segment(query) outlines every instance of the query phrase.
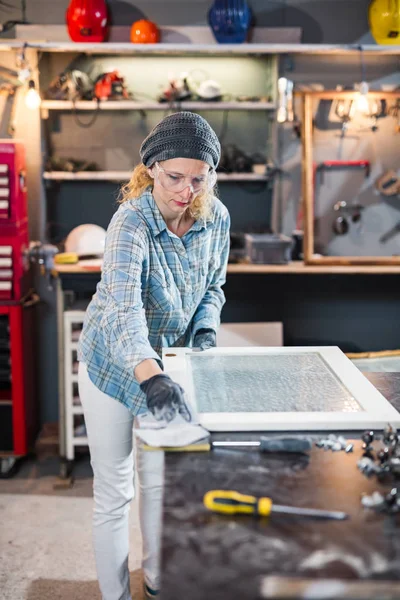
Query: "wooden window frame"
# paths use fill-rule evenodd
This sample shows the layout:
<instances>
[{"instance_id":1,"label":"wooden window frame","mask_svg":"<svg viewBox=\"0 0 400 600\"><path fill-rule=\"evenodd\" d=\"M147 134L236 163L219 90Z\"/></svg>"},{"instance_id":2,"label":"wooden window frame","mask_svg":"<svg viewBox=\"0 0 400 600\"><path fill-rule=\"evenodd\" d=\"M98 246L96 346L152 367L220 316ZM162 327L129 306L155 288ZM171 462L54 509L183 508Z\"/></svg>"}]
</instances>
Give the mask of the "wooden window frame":
<instances>
[{"instance_id":1,"label":"wooden window frame","mask_svg":"<svg viewBox=\"0 0 400 600\"><path fill-rule=\"evenodd\" d=\"M163 362L166 373L184 389L189 405L195 408L201 425L210 431L308 431L329 431L336 430L361 431L368 428L383 429L389 421L395 427L400 426L400 414L345 355L337 346L318 346L316 347L257 347L215 348L202 352L198 358L215 355L245 356L267 355L296 355L318 353L360 406L361 410L356 412L344 411L322 411L304 412L300 411L242 412L208 412L198 413L193 375L191 371L190 356L194 351L189 348L173 348L163 349Z\"/></svg>"}]
</instances>

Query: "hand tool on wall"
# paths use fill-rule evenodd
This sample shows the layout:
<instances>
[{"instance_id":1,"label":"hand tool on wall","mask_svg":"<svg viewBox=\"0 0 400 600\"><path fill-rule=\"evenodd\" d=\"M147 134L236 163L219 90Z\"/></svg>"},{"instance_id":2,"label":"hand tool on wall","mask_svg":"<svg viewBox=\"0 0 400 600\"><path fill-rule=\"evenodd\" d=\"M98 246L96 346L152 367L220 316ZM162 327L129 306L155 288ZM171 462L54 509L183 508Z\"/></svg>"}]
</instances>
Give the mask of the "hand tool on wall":
<instances>
[{"instance_id":1,"label":"hand tool on wall","mask_svg":"<svg viewBox=\"0 0 400 600\"><path fill-rule=\"evenodd\" d=\"M342 520L349 518L347 514L341 511L330 511L317 509L296 507L281 505L275 505L270 497L256 497L229 490L211 490L204 495L203 502L205 507L211 511L229 515L242 514L254 515L266 517L272 513L325 519Z\"/></svg>"},{"instance_id":2,"label":"hand tool on wall","mask_svg":"<svg viewBox=\"0 0 400 600\"><path fill-rule=\"evenodd\" d=\"M317 174L320 173L321 179L321 184L323 181L323 175L325 170L340 169L347 169L360 168L365 170L365 177L368 177L370 173L370 161L366 160L332 160L314 164L314 175L313 179L314 187L314 201L315 199L315 195ZM347 218L342 213L344 212L351 213L351 220L354 222L359 222L361 215L361 210L363 207L359 204L353 205L348 205L347 202L340 202L335 204L334 210L339 211L339 213L334 222L333 227L334 232L338 235L342 235L347 233L349 229L349 223Z\"/></svg>"},{"instance_id":3,"label":"hand tool on wall","mask_svg":"<svg viewBox=\"0 0 400 600\"><path fill-rule=\"evenodd\" d=\"M338 211L338 215L335 220L333 226L333 231L338 235L342 235L347 233L349 229L349 220L354 223L358 223L361 219L361 211L365 208L360 204L349 204L345 201L338 201L334 206L334 211Z\"/></svg>"},{"instance_id":4,"label":"hand tool on wall","mask_svg":"<svg viewBox=\"0 0 400 600\"><path fill-rule=\"evenodd\" d=\"M203 440L198 443L180 447L170 447L154 448L150 446L145 446L145 450L163 450L169 452L188 452L195 451L199 452L209 451L217 449L243 449L248 448L255 449L263 453L281 453L300 454L307 453L312 447L312 440L308 437L283 437L279 436L273 437L267 437L263 436L258 440L217 441L211 441Z\"/></svg>"},{"instance_id":5,"label":"hand tool on wall","mask_svg":"<svg viewBox=\"0 0 400 600\"><path fill-rule=\"evenodd\" d=\"M382 194L389 197L392 197L400 194L400 178L394 170L388 170L381 176L375 181L375 188Z\"/></svg>"},{"instance_id":6,"label":"hand tool on wall","mask_svg":"<svg viewBox=\"0 0 400 600\"><path fill-rule=\"evenodd\" d=\"M340 169L347 169L360 168L365 170L365 177L369 177L370 173L370 161L366 160L330 160L318 163L314 161L313 168L313 186L314 214L315 212L316 192L317 180L317 176L319 173L321 183L323 183L323 174L325 170ZM303 214L303 209L302 204L300 204L296 224L296 230L302 230Z\"/></svg>"},{"instance_id":7,"label":"hand tool on wall","mask_svg":"<svg viewBox=\"0 0 400 600\"><path fill-rule=\"evenodd\" d=\"M399 222L395 224L395 226L385 233L379 238L379 242L381 243L385 243L387 242L398 233L400 232L400 220Z\"/></svg>"},{"instance_id":8,"label":"hand tool on wall","mask_svg":"<svg viewBox=\"0 0 400 600\"><path fill-rule=\"evenodd\" d=\"M341 169L345 169L360 168L365 170L365 178L369 177L370 173L370 161L366 160L331 160L318 163L314 163L314 179L318 171L323 175L323 170ZM320 181L323 181L322 177ZM315 178L314 183L315 185Z\"/></svg>"}]
</instances>

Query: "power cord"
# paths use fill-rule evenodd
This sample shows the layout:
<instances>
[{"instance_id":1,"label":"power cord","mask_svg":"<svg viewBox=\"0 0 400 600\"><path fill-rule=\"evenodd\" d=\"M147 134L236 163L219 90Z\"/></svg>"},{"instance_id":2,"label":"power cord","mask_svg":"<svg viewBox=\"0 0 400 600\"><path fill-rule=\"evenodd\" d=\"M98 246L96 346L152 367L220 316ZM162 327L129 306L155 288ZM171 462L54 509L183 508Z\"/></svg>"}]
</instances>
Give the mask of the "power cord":
<instances>
[{"instance_id":1,"label":"power cord","mask_svg":"<svg viewBox=\"0 0 400 600\"><path fill-rule=\"evenodd\" d=\"M98 117L100 113L100 100L96 98L97 102L97 106L89 121L82 121L79 117L78 108L77 110L76 104L77 100L76 99L72 100L73 104L72 114L77 125L82 128L90 128L94 124Z\"/></svg>"}]
</instances>

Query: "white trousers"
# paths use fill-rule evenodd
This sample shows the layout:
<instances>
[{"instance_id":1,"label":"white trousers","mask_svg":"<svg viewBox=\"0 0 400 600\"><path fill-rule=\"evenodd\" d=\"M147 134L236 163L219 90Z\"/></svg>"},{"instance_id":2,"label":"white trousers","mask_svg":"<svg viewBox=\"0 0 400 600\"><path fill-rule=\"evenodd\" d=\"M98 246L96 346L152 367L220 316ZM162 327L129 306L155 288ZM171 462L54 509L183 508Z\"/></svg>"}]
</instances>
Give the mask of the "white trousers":
<instances>
[{"instance_id":1,"label":"white trousers","mask_svg":"<svg viewBox=\"0 0 400 600\"><path fill-rule=\"evenodd\" d=\"M134 476L133 427L134 417L128 409L115 399L100 391L89 378L86 365L79 363L79 393L83 407L91 460L94 475L93 488L94 502L93 525L93 537L97 574L103 600L131 600L128 564L129 542L129 513L130 505L135 493ZM143 549L143 559L142 564L146 583L153 589L159 589L159 552L161 527L164 455L162 451L143 451L138 443L136 456L139 479L139 510Z\"/></svg>"}]
</instances>

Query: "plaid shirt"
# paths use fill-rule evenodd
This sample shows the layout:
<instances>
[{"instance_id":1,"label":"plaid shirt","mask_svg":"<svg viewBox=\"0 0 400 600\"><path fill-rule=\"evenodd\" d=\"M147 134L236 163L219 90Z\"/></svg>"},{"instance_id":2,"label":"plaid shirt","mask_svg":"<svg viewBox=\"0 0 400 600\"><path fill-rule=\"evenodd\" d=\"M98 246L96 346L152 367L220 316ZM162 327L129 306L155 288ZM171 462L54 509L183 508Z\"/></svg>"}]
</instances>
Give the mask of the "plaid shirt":
<instances>
[{"instance_id":1,"label":"plaid shirt","mask_svg":"<svg viewBox=\"0 0 400 600\"><path fill-rule=\"evenodd\" d=\"M230 218L226 207L215 197L211 219L196 221L182 239L169 231L150 191L146 191L137 199L127 201L119 207L108 227L101 280L87 310L79 345L78 359L86 364L91 380L100 390L121 402L136 415L146 409L145 397L134 375L134 368L145 359L156 359L162 368L161 355L163 347L190 346L196 331L202 328L217 330L225 297L221 287L225 282L229 248Z\"/></svg>"}]
</instances>

